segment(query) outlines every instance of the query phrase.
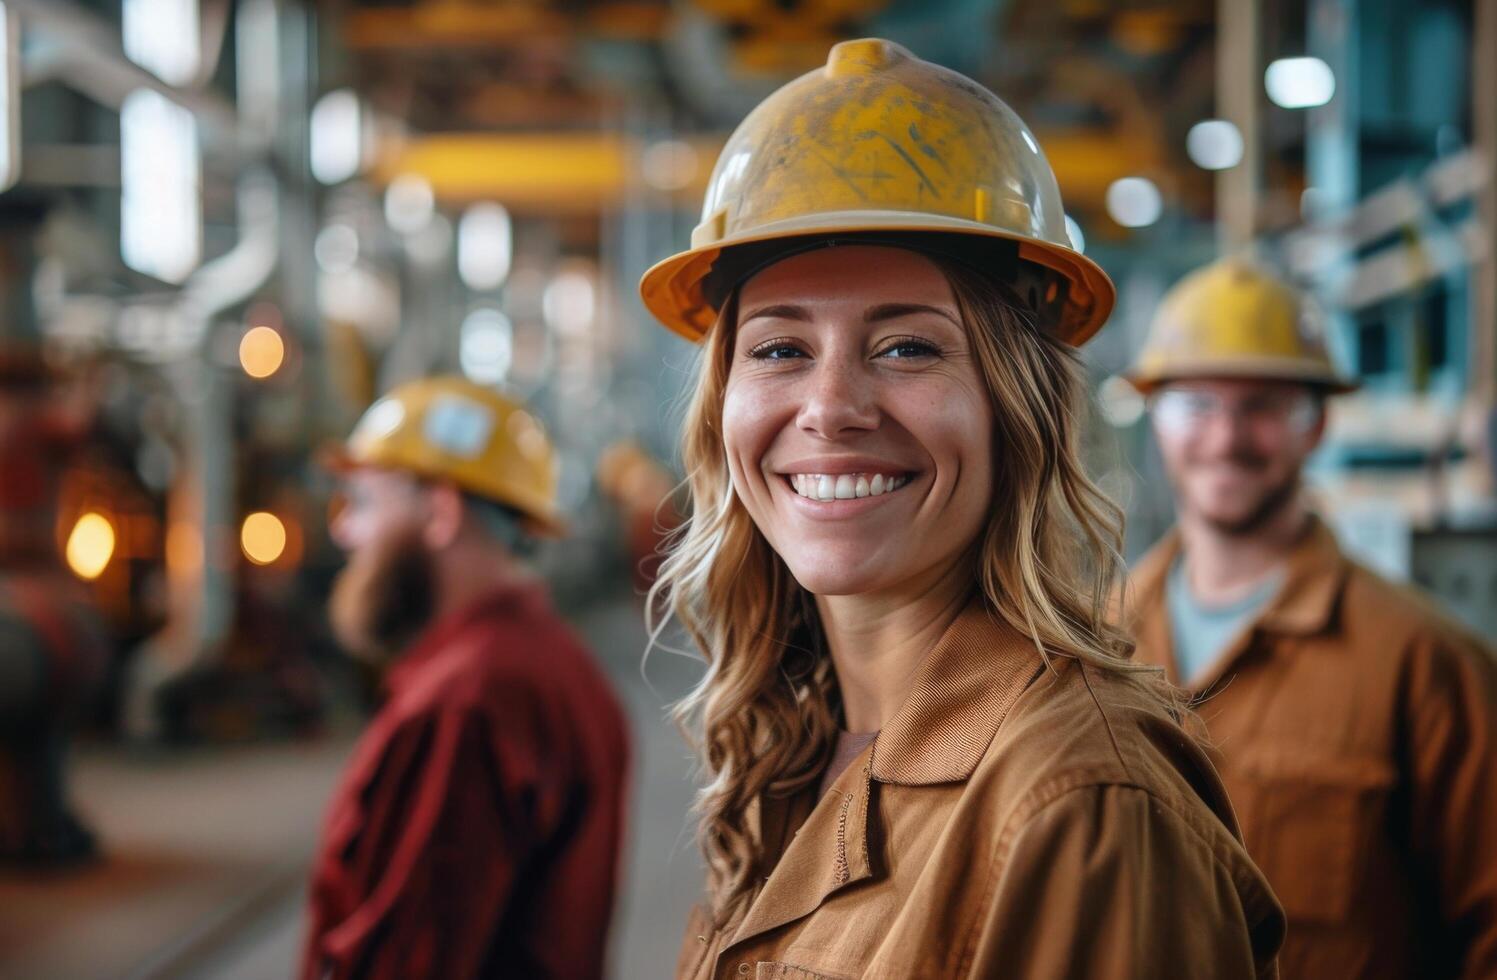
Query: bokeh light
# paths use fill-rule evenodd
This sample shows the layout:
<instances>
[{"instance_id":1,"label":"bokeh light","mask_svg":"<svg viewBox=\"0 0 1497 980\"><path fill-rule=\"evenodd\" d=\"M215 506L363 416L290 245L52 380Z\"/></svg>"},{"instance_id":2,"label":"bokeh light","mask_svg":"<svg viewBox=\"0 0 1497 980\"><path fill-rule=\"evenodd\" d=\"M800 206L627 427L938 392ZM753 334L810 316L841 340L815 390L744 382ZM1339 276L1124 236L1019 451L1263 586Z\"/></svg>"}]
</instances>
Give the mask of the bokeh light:
<instances>
[{"instance_id":1,"label":"bokeh light","mask_svg":"<svg viewBox=\"0 0 1497 980\"><path fill-rule=\"evenodd\" d=\"M403 235L414 235L422 231L432 219L435 209L435 196L431 184L419 175L407 174L395 178L389 185L384 196L384 208L386 220L392 229Z\"/></svg>"},{"instance_id":2,"label":"bokeh light","mask_svg":"<svg viewBox=\"0 0 1497 980\"><path fill-rule=\"evenodd\" d=\"M1073 249L1078 252L1084 254L1086 242L1084 234L1079 224L1071 215L1067 214L1063 218Z\"/></svg>"},{"instance_id":3,"label":"bokeh light","mask_svg":"<svg viewBox=\"0 0 1497 980\"><path fill-rule=\"evenodd\" d=\"M244 371L252 378L265 379L275 374L285 361L285 344L277 330L263 325L252 328L244 334L239 347L239 358Z\"/></svg>"},{"instance_id":4,"label":"bokeh light","mask_svg":"<svg viewBox=\"0 0 1497 980\"><path fill-rule=\"evenodd\" d=\"M241 548L248 559L258 565L268 565L278 560L285 551L287 543L287 531L282 521L276 515L263 511L257 511L246 516L241 527Z\"/></svg>"},{"instance_id":5,"label":"bokeh light","mask_svg":"<svg viewBox=\"0 0 1497 980\"><path fill-rule=\"evenodd\" d=\"M498 309L480 308L469 313L460 328L459 359L463 372L472 380L481 384L498 384L507 378L513 359L513 326L508 317Z\"/></svg>"},{"instance_id":6,"label":"bokeh light","mask_svg":"<svg viewBox=\"0 0 1497 980\"><path fill-rule=\"evenodd\" d=\"M1137 177L1128 177L1113 181L1106 193L1106 205L1109 215L1120 225L1130 228L1146 227L1156 222L1162 214L1162 197L1157 186L1147 178Z\"/></svg>"},{"instance_id":7,"label":"bokeh light","mask_svg":"<svg viewBox=\"0 0 1497 980\"><path fill-rule=\"evenodd\" d=\"M78 519L70 533L65 546L65 556L70 569L82 579L95 580L103 573L114 553L116 538L114 527L108 519L96 512L87 512Z\"/></svg>"},{"instance_id":8,"label":"bokeh light","mask_svg":"<svg viewBox=\"0 0 1497 980\"><path fill-rule=\"evenodd\" d=\"M1297 57L1275 60L1265 70L1265 88L1271 101L1284 108L1295 109L1316 107L1328 103L1335 93L1336 83L1334 73L1327 63L1317 57Z\"/></svg>"},{"instance_id":9,"label":"bokeh light","mask_svg":"<svg viewBox=\"0 0 1497 980\"><path fill-rule=\"evenodd\" d=\"M1209 119L1197 123L1188 131L1186 144L1188 155L1193 162L1204 169L1212 171L1230 169L1241 162L1244 152L1244 142L1241 132L1232 122L1220 119Z\"/></svg>"}]
</instances>

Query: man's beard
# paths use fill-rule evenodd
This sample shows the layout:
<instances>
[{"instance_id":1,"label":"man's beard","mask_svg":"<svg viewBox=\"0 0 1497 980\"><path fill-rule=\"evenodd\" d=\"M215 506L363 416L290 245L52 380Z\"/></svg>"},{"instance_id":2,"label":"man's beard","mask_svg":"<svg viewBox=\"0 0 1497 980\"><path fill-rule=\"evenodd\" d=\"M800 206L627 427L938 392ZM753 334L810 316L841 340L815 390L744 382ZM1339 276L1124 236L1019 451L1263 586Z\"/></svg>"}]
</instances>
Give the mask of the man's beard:
<instances>
[{"instance_id":1,"label":"man's beard","mask_svg":"<svg viewBox=\"0 0 1497 980\"><path fill-rule=\"evenodd\" d=\"M429 558L415 533L398 535L354 554L335 580L329 604L329 614L335 636L350 653L375 662L392 659L429 624L435 609L435 575Z\"/></svg>"},{"instance_id":2,"label":"man's beard","mask_svg":"<svg viewBox=\"0 0 1497 980\"><path fill-rule=\"evenodd\" d=\"M1240 518L1224 519L1202 514L1203 519L1218 532L1229 537L1249 537L1258 533L1283 511L1297 496L1300 488L1299 473L1290 474L1285 480L1270 489L1250 512Z\"/></svg>"}]
</instances>

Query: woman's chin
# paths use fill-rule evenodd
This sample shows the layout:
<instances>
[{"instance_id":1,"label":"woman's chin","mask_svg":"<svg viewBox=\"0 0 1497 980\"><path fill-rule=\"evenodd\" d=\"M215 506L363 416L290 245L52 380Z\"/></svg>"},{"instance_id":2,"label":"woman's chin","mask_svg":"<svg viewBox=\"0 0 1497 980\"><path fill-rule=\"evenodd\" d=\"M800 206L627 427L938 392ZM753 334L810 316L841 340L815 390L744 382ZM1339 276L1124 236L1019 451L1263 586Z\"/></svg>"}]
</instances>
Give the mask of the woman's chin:
<instances>
[{"instance_id":1,"label":"woman's chin","mask_svg":"<svg viewBox=\"0 0 1497 980\"><path fill-rule=\"evenodd\" d=\"M802 588L817 596L838 596L857 595L881 591L897 585L899 576L890 574L889 570L870 561L863 567L835 561L812 561L808 562L787 563L793 575Z\"/></svg>"}]
</instances>

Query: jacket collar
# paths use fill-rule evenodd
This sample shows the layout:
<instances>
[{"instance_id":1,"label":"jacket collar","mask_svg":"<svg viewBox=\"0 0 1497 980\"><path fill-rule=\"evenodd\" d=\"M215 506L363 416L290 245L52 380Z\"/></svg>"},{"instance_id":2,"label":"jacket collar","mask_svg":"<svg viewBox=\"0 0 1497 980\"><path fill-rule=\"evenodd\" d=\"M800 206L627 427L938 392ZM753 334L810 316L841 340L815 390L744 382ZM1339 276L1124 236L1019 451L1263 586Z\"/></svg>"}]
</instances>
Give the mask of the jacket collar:
<instances>
[{"instance_id":1,"label":"jacket collar","mask_svg":"<svg viewBox=\"0 0 1497 980\"><path fill-rule=\"evenodd\" d=\"M878 807L879 783L915 786L966 780L976 768L1012 705L1045 668L1034 644L974 601L957 618L918 667L908 700L859 759L837 778L824 797L815 798L815 785L786 799L762 799L758 816L765 855L779 855L761 891L733 932L730 947L811 913L836 891L876 874L877 848L869 848Z\"/></svg>"},{"instance_id":2,"label":"jacket collar","mask_svg":"<svg viewBox=\"0 0 1497 980\"><path fill-rule=\"evenodd\" d=\"M873 746L871 777L879 782L903 785L923 785L966 780L982 758L1010 707L1045 667L1034 642L990 612L982 602L974 601L959 615L917 669L907 701L881 731Z\"/></svg>"},{"instance_id":3,"label":"jacket collar","mask_svg":"<svg viewBox=\"0 0 1497 980\"><path fill-rule=\"evenodd\" d=\"M1182 550L1178 529L1172 527L1133 568L1124 591L1124 607L1127 611L1126 619L1136 642L1134 658L1140 662L1162 667L1171 683L1180 684L1176 668L1165 594L1168 572Z\"/></svg>"},{"instance_id":4,"label":"jacket collar","mask_svg":"<svg viewBox=\"0 0 1497 980\"><path fill-rule=\"evenodd\" d=\"M1258 624L1261 629L1288 634L1308 635L1320 632L1329 625L1350 567L1331 530L1318 516L1312 515L1309 526L1289 556L1284 584L1275 598L1261 616Z\"/></svg>"},{"instance_id":5,"label":"jacket collar","mask_svg":"<svg viewBox=\"0 0 1497 980\"><path fill-rule=\"evenodd\" d=\"M811 913L836 891L873 876L875 870L869 847L870 827L876 794L865 749L862 764L853 766L839 776L823 798L816 799L814 785L789 798L764 801L760 811L761 838L767 856L780 855L762 888L733 933L732 943L744 941Z\"/></svg>"},{"instance_id":6,"label":"jacket collar","mask_svg":"<svg viewBox=\"0 0 1497 980\"><path fill-rule=\"evenodd\" d=\"M1318 515L1311 515L1306 529L1287 556L1284 582L1253 623L1253 630L1285 635L1313 635L1329 627L1350 566L1331 530ZM1131 578L1132 626L1139 644L1139 660L1164 666L1173 682L1177 682L1165 594L1169 572L1184 547L1178 529L1173 527L1137 565ZM1198 690L1208 687L1223 675L1241 649L1228 653L1190 685Z\"/></svg>"}]
</instances>

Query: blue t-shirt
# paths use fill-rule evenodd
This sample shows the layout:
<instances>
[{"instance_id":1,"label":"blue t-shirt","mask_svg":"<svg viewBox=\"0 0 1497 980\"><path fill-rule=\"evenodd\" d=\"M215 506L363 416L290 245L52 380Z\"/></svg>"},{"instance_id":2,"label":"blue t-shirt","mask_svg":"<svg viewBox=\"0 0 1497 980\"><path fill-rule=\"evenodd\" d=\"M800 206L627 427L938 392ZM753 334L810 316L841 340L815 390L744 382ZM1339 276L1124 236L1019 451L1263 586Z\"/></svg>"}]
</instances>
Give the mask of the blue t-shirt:
<instances>
[{"instance_id":1,"label":"blue t-shirt","mask_svg":"<svg viewBox=\"0 0 1497 980\"><path fill-rule=\"evenodd\" d=\"M1199 602L1190 590L1183 559L1177 558L1169 571L1166 588L1166 597L1175 663L1180 681L1187 684L1210 667L1258 614L1278 590L1283 578L1282 570L1270 575L1242 599L1223 605L1207 605Z\"/></svg>"}]
</instances>

